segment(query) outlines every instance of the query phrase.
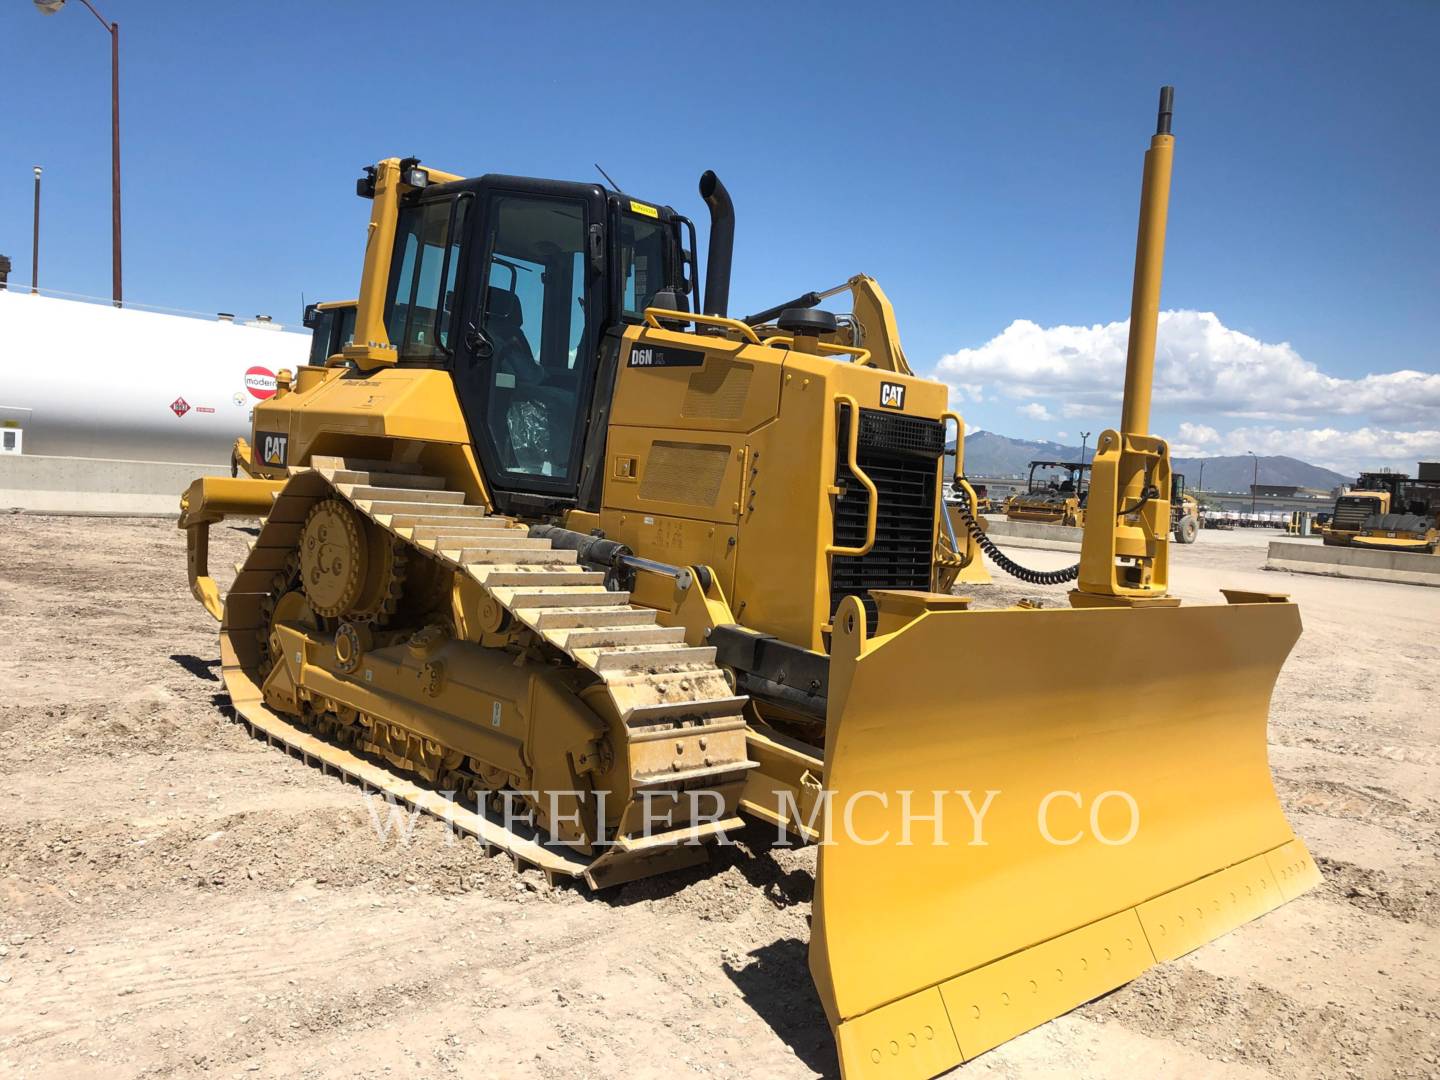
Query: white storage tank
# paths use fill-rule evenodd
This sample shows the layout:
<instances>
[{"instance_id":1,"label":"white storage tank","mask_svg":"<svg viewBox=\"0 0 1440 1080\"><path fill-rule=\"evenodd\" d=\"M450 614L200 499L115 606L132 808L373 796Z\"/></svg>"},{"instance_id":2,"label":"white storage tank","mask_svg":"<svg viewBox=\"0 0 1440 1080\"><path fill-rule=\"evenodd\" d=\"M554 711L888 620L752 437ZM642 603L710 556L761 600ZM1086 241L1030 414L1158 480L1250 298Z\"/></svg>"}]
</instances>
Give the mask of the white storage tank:
<instances>
[{"instance_id":1,"label":"white storage tank","mask_svg":"<svg viewBox=\"0 0 1440 1080\"><path fill-rule=\"evenodd\" d=\"M231 317L203 318L160 313L30 294L13 288L0 290L0 430L15 433L10 453L140 461L228 464L234 438L249 433L252 406L275 393L275 374L284 367L293 371L307 361L311 334L288 331L262 317L242 323Z\"/></svg>"}]
</instances>

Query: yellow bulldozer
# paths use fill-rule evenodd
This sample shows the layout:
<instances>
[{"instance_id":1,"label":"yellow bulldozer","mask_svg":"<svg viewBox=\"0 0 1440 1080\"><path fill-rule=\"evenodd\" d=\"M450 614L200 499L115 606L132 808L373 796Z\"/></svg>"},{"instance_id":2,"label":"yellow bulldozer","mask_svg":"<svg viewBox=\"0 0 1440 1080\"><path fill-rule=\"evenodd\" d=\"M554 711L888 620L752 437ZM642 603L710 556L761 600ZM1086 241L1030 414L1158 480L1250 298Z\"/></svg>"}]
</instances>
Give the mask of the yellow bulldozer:
<instances>
[{"instance_id":1,"label":"yellow bulldozer","mask_svg":"<svg viewBox=\"0 0 1440 1080\"><path fill-rule=\"evenodd\" d=\"M728 315L734 208L713 172L699 182L712 222L702 298L694 224L669 206L593 185L494 174L468 180L403 158L380 161L358 183L371 208L352 344L279 380L279 391L254 409L252 475L197 480L181 499L192 591L219 622L224 681L237 714L255 732L326 768L438 815L525 866L596 889L705 861L710 845L747 818L819 847L809 962L847 1077L931 1077L1276 907L1319 881L1315 865L1283 816L1267 769L1266 724L1271 688L1301 628L1297 608L1283 596L1230 590L1217 605L1183 605L1167 592L1170 472L1167 443L1147 433L1172 142L1168 87L1146 159L1123 415L1098 441L1080 564L1046 579L1073 583L1068 605L979 609L951 587L981 561L973 492L949 515L944 447L965 434L944 387L909 370L889 303L870 278L850 278L844 318L818 308L819 292L741 320ZM207 566L208 528L230 515L262 518L258 535L223 597ZM1051 679L1029 677L1037 648L1056 665Z\"/></svg>"}]
</instances>

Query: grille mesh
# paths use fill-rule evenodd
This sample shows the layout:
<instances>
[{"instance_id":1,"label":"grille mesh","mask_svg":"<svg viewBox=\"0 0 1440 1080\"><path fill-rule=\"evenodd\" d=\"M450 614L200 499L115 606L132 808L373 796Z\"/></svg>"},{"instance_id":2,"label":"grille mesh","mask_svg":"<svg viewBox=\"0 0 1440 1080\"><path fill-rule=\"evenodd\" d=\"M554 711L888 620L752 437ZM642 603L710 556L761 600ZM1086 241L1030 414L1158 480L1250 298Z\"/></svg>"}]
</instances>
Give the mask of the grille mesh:
<instances>
[{"instance_id":1,"label":"grille mesh","mask_svg":"<svg viewBox=\"0 0 1440 1080\"><path fill-rule=\"evenodd\" d=\"M936 473L944 440L944 425L938 421L861 409L857 462L876 485L879 497L875 545L866 556L832 558L830 599L831 617L845 595L858 595L865 607L869 632L876 630L877 608L867 589L929 590L934 523ZM843 410L839 422L836 484L844 490L835 502L834 541L838 546L857 547L865 541L868 493L847 466L849 418Z\"/></svg>"},{"instance_id":2,"label":"grille mesh","mask_svg":"<svg viewBox=\"0 0 1440 1080\"><path fill-rule=\"evenodd\" d=\"M713 506L719 493L731 452L729 445L697 444L655 441L648 455L642 473L639 493L640 499L707 507Z\"/></svg>"}]
</instances>

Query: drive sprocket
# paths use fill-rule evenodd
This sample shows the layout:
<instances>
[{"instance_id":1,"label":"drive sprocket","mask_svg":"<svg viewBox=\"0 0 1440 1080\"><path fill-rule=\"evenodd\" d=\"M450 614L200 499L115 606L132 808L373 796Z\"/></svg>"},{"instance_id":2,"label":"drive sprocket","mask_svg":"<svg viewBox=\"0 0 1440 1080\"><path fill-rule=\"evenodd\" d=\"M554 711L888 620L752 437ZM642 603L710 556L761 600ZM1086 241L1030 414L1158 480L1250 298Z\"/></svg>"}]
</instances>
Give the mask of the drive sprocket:
<instances>
[{"instance_id":1,"label":"drive sprocket","mask_svg":"<svg viewBox=\"0 0 1440 1080\"><path fill-rule=\"evenodd\" d=\"M395 611L404 592L406 556L393 535L357 514L352 507L339 498L328 498L315 505L308 514L300 538L300 578L310 605L316 615L384 625Z\"/></svg>"}]
</instances>

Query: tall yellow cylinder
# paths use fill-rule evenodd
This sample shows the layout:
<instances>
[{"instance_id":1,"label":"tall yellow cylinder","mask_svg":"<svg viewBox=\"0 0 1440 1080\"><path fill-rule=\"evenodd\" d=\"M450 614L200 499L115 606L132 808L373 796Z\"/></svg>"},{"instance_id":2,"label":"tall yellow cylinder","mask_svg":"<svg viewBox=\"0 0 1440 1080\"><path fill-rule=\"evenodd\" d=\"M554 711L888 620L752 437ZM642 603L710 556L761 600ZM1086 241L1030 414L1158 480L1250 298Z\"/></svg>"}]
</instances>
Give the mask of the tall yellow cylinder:
<instances>
[{"instance_id":1,"label":"tall yellow cylinder","mask_svg":"<svg viewBox=\"0 0 1440 1080\"><path fill-rule=\"evenodd\" d=\"M1158 320L1174 141L1169 133L1156 133L1145 156L1138 232L1121 428L1125 434L1148 434Z\"/></svg>"}]
</instances>

